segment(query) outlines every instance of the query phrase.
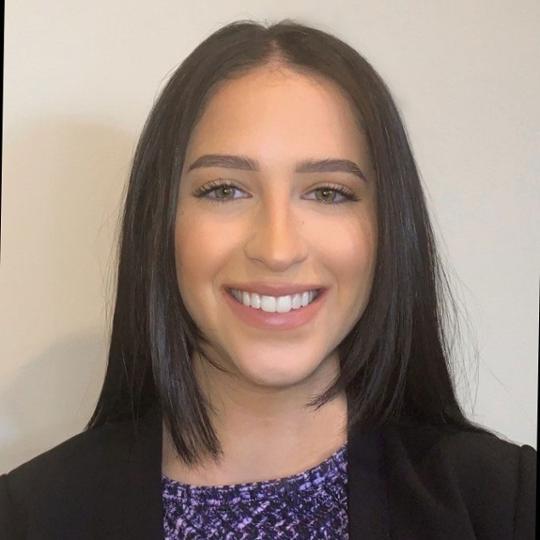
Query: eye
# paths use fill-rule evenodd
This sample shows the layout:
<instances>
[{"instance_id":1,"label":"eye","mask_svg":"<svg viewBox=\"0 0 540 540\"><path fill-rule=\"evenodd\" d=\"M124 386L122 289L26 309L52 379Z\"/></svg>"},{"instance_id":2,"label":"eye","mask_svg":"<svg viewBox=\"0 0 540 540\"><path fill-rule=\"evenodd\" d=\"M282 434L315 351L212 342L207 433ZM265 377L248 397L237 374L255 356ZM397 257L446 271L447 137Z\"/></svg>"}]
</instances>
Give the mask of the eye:
<instances>
[{"instance_id":1,"label":"eye","mask_svg":"<svg viewBox=\"0 0 540 540\"><path fill-rule=\"evenodd\" d=\"M232 182L226 181L215 180L199 188L194 192L194 196L198 198L204 198L209 200L212 202L226 202L233 199L227 198L227 195L231 193L234 189L239 190L240 188L236 187ZM219 197L209 197L208 195L212 193L221 193L225 194L225 198Z\"/></svg>"},{"instance_id":2,"label":"eye","mask_svg":"<svg viewBox=\"0 0 540 540\"><path fill-rule=\"evenodd\" d=\"M212 202L222 203L237 200L239 198L231 198L227 196L235 191L233 190L244 191L239 188L229 181L215 180L199 188L194 192L194 196L198 198L204 198ZM318 187L311 191L311 193L316 192L322 193L323 198L318 200L327 205L336 205L348 202L358 201L359 200L353 192L342 186L336 185L324 185ZM209 194L223 194L225 197L210 197ZM335 200L335 193L343 199L337 202ZM327 194L334 194L334 197L329 200Z\"/></svg>"},{"instance_id":3,"label":"eye","mask_svg":"<svg viewBox=\"0 0 540 540\"><path fill-rule=\"evenodd\" d=\"M353 192L342 186L334 185L324 185L312 190L312 192L320 192L324 197L322 203L335 205L340 204L347 202L353 202L359 200ZM342 197L341 202L337 202L333 199L329 201L326 196L327 193L333 194L331 193L337 194Z\"/></svg>"}]
</instances>

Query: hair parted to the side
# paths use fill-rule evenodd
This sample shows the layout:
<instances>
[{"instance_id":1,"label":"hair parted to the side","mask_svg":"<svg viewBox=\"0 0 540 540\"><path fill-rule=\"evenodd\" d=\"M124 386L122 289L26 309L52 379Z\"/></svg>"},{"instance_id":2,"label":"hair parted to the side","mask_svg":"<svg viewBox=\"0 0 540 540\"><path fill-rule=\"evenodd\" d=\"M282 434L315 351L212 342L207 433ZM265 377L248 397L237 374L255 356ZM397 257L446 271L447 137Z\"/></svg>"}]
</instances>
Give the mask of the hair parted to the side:
<instances>
[{"instance_id":1,"label":"hair parted to the side","mask_svg":"<svg viewBox=\"0 0 540 540\"><path fill-rule=\"evenodd\" d=\"M136 149L125 202L120 238L116 297L107 370L99 401L86 429L125 419L136 421L153 405L159 405L179 454L186 463L196 465L205 453L217 459L222 449L210 422L209 406L196 383L190 360L207 340L188 313L181 298L176 275L174 237L179 181L189 137L218 83L271 63L279 63L299 72L321 76L337 84L349 98L359 123L366 133L376 174L378 229L377 261L370 299L361 318L339 346L340 375L324 393L308 405L320 406L345 390L348 402L349 426L377 427L389 422L416 421L459 429L489 432L466 418L457 400L449 365L449 344L442 323L454 301L438 255L420 180L402 120L388 88L372 66L354 49L328 33L288 20L266 27L252 21L238 21L221 28L198 45L173 74L150 113Z\"/></svg>"}]
</instances>

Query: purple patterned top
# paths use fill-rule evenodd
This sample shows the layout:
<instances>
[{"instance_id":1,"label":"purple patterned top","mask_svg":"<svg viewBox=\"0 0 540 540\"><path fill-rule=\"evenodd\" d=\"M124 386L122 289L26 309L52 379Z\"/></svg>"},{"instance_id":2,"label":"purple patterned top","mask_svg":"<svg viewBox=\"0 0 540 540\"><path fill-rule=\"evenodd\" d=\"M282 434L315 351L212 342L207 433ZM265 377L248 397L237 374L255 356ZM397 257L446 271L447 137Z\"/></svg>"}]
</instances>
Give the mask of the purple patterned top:
<instances>
[{"instance_id":1,"label":"purple patterned top","mask_svg":"<svg viewBox=\"0 0 540 540\"><path fill-rule=\"evenodd\" d=\"M166 540L277 540L281 539L322 540L348 540L347 486L347 443L331 456L317 466L295 475L274 480L216 486L194 486L173 480L162 474L163 523Z\"/></svg>"}]
</instances>

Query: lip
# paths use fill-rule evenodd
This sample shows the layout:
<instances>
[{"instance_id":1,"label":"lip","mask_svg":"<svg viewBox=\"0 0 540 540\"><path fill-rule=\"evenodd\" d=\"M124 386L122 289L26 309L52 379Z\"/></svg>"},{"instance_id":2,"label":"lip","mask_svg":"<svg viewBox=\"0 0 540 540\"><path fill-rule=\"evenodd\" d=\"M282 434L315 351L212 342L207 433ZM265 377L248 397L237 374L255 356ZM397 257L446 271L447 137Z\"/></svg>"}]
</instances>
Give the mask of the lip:
<instances>
[{"instance_id":1,"label":"lip","mask_svg":"<svg viewBox=\"0 0 540 540\"><path fill-rule=\"evenodd\" d=\"M272 296L284 296L314 290L318 291L327 288L318 284L309 283L305 284L273 284L266 282L252 282L248 283L229 283L225 285L225 289L237 289L246 292Z\"/></svg>"},{"instance_id":2,"label":"lip","mask_svg":"<svg viewBox=\"0 0 540 540\"><path fill-rule=\"evenodd\" d=\"M328 292L327 288L322 289L318 296L312 303L305 307L285 313L271 313L265 312L260 309L255 309L238 302L226 288L222 288L222 292L227 304L238 319L252 327L260 329L289 330L295 329L308 323L314 319L324 303Z\"/></svg>"}]
</instances>

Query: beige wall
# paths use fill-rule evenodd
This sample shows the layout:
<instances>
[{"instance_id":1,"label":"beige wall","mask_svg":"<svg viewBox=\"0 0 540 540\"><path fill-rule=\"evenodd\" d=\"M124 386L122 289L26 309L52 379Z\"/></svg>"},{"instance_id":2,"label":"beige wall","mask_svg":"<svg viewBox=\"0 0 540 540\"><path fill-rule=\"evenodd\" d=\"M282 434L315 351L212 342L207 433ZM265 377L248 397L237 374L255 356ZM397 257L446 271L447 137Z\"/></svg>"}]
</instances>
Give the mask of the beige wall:
<instances>
[{"instance_id":1,"label":"beige wall","mask_svg":"<svg viewBox=\"0 0 540 540\"><path fill-rule=\"evenodd\" d=\"M390 85L407 123L442 247L471 325L459 356L465 365L474 366L475 346L479 357L479 373L468 367L469 385L459 384L463 404L475 419L519 442L536 446L539 232L540 45L538 35L540 4L535 0L455 0L451 2L403 1L264 2L232 1L227 2L34 0L6 1L2 231L0 278L0 472L8 470L80 431L94 407L104 374L107 346L108 315L114 272L114 237L120 199L134 145L148 111L169 73L203 38L223 24L239 18L275 21L290 16L338 34L366 55Z\"/></svg>"}]
</instances>

